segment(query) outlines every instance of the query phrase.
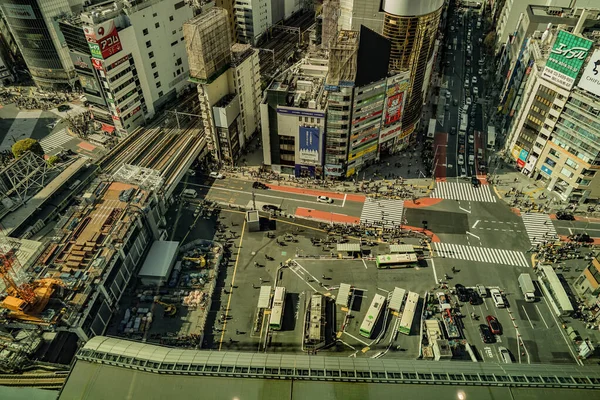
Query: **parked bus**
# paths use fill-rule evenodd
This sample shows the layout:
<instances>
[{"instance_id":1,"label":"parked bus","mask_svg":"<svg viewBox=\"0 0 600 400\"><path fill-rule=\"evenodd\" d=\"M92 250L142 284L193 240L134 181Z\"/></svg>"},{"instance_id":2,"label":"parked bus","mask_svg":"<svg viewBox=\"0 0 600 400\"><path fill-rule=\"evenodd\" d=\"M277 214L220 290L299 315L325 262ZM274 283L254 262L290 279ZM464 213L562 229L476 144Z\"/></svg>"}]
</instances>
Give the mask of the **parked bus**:
<instances>
[{"instance_id":1,"label":"parked bus","mask_svg":"<svg viewBox=\"0 0 600 400\"><path fill-rule=\"evenodd\" d=\"M495 131L495 127L492 125L488 125L487 130L487 149L493 151L494 149L496 137Z\"/></svg>"},{"instance_id":2,"label":"parked bus","mask_svg":"<svg viewBox=\"0 0 600 400\"><path fill-rule=\"evenodd\" d=\"M369 338L371 337L373 328L375 326L383 308L385 301L385 297L379 294L375 294L370 306L364 319L360 327L359 333L363 336Z\"/></svg>"},{"instance_id":3,"label":"parked bus","mask_svg":"<svg viewBox=\"0 0 600 400\"><path fill-rule=\"evenodd\" d=\"M411 328L416 311L419 298L419 294L414 292L409 292L406 300L404 310L402 314L398 331L406 335L410 335Z\"/></svg>"},{"instance_id":4,"label":"parked bus","mask_svg":"<svg viewBox=\"0 0 600 400\"><path fill-rule=\"evenodd\" d=\"M376 261L376 265L378 269L387 268L404 268L408 267L413 266L418 262L418 256L414 253L402 253L398 254L394 254L382 255L377 256Z\"/></svg>"},{"instance_id":5,"label":"parked bus","mask_svg":"<svg viewBox=\"0 0 600 400\"><path fill-rule=\"evenodd\" d=\"M276 287L275 290L269 323L270 328L274 330L280 330L282 323L282 319L285 303L285 296L286 292L284 287Z\"/></svg>"},{"instance_id":6,"label":"parked bus","mask_svg":"<svg viewBox=\"0 0 600 400\"><path fill-rule=\"evenodd\" d=\"M429 124L427 137L430 138L434 138L435 134L436 122L437 122L436 119L430 119Z\"/></svg>"}]
</instances>

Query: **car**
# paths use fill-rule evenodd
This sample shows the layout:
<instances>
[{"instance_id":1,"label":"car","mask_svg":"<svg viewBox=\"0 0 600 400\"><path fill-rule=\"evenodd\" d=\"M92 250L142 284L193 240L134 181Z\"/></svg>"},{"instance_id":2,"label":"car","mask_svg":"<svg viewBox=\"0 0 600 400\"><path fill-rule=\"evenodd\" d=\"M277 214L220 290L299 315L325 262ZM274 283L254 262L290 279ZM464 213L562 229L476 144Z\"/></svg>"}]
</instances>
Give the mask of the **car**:
<instances>
[{"instance_id":1,"label":"car","mask_svg":"<svg viewBox=\"0 0 600 400\"><path fill-rule=\"evenodd\" d=\"M478 40L480 44L481 43L483 42L483 38L479 38Z\"/></svg>"},{"instance_id":2,"label":"car","mask_svg":"<svg viewBox=\"0 0 600 400\"><path fill-rule=\"evenodd\" d=\"M466 61L466 66L470 66L471 64L471 62L468 58Z\"/></svg>"},{"instance_id":3,"label":"car","mask_svg":"<svg viewBox=\"0 0 600 400\"><path fill-rule=\"evenodd\" d=\"M448 44L448 50L452 50L452 45L450 44Z\"/></svg>"},{"instance_id":4,"label":"car","mask_svg":"<svg viewBox=\"0 0 600 400\"><path fill-rule=\"evenodd\" d=\"M474 127L475 123L475 120L473 119L471 119L469 125L472 127Z\"/></svg>"},{"instance_id":5,"label":"car","mask_svg":"<svg viewBox=\"0 0 600 400\"><path fill-rule=\"evenodd\" d=\"M484 285L480 284L476 284L475 288L479 295L483 298L488 296L487 291L487 290Z\"/></svg>"},{"instance_id":6,"label":"car","mask_svg":"<svg viewBox=\"0 0 600 400\"><path fill-rule=\"evenodd\" d=\"M454 99L453 101L453 105L456 106L458 105L458 99Z\"/></svg>"},{"instance_id":7,"label":"car","mask_svg":"<svg viewBox=\"0 0 600 400\"><path fill-rule=\"evenodd\" d=\"M494 336L492 335L488 326L483 324L479 324L479 330L482 341L487 344L490 343L494 343Z\"/></svg>"},{"instance_id":8,"label":"car","mask_svg":"<svg viewBox=\"0 0 600 400\"><path fill-rule=\"evenodd\" d=\"M505 363L510 364L512 363L512 359L511 355L509 351L506 347L500 346L499 345L498 349L500 356L501 360Z\"/></svg>"},{"instance_id":9,"label":"car","mask_svg":"<svg viewBox=\"0 0 600 400\"><path fill-rule=\"evenodd\" d=\"M472 50L471 45L467 45L467 51L470 52Z\"/></svg>"},{"instance_id":10,"label":"car","mask_svg":"<svg viewBox=\"0 0 600 400\"><path fill-rule=\"evenodd\" d=\"M480 297L477 293L477 292L472 290L470 291L469 292L469 304L474 305L482 304L480 303L482 302Z\"/></svg>"},{"instance_id":11,"label":"car","mask_svg":"<svg viewBox=\"0 0 600 400\"><path fill-rule=\"evenodd\" d=\"M453 33L454 29L454 26L450 26L450 29Z\"/></svg>"},{"instance_id":12,"label":"car","mask_svg":"<svg viewBox=\"0 0 600 400\"><path fill-rule=\"evenodd\" d=\"M473 186L477 187L481 185L481 183L479 179L478 179L476 175L472 175L474 176L471 176L471 182ZM485 288L483 288L483 293L485 293L485 295L485 296L480 294L482 293L476 286L476 292L482 297L486 297L487 295L487 293L485 291Z\"/></svg>"},{"instance_id":13,"label":"car","mask_svg":"<svg viewBox=\"0 0 600 400\"><path fill-rule=\"evenodd\" d=\"M257 181L254 181L252 187L254 189L269 189L269 187L265 184L261 182Z\"/></svg>"},{"instance_id":14,"label":"car","mask_svg":"<svg viewBox=\"0 0 600 400\"><path fill-rule=\"evenodd\" d=\"M470 154L468 159L469 165L474 165L474 155Z\"/></svg>"},{"instance_id":15,"label":"car","mask_svg":"<svg viewBox=\"0 0 600 400\"><path fill-rule=\"evenodd\" d=\"M472 83L475 84L477 83L477 78L478 77L474 76L472 78Z\"/></svg>"},{"instance_id":16,"label":"car","mask_svg":"<svg viewBox=\"0 0 600 400\"><path fill-rule=\"evenodd\" d=\"M465 149L464 145L459 145L459 151L458 149L459 154L464 154L465 150Z\"/></svg>"},{"instance_id":17,"label":"car","mask_svg":"<svg viewBox=\"0 0 600 400\"><path fill-rule=\"evenodd\" d=\"M581 234L577 234L570 236L570 238L571 240L579 243L590 243L594 242L594 238L593 240L587 233L579 233Z\"/></svg>"},{"instance_id":18,"label":"car","mask_svg":"<svg viewBox=\"0 0 600 400\"><path fill-rule=\"evenodd\" d=\"M465 140L464 133L463 135L459 135L459 144L463 144L464 146L465 142Z\"/></svg>"},{"instance_id":19,"label":"car","mask_svg":"<svg viewBox=\"0 0 600 400\"><path fill-rule=\"evenodd\" d=\"M66 104L61 104L63 105L59 105L57 108L59 112L65 112L69 110L71 110L71 106Z\"/></svg>"},{"instance_id":20,"label":"car","mask_svg":"<svg viewBox=\"0 0 600 400\"><path fill-rule=\"evenodd\" d=\"M468 88L469 86L469 81L467 80L465 80L464 84L464 88Z\"/></svg>"},{"instance_id":21,"label":"car","mask_svg":"<svg viewBox=\"0 0 600 400\"><path fill-rule=\"evenodd\" d=\"M215 172L210 172L209 176L210 178L219 179L224 179L225 177L221 173Z\"/></svg>"},{"instance_id":22,"label":"car","mask_svg":"<svg viewBox=\"0 0 600 400\"><path fill-rule=\"evenodd\" d=\"M475 86L473 88L473 93L474 95L478 95L478 88L479 87Z\"/></svg>"},{"instance_id":23,"label":"car","mask_svg":"<svg viewBox=\"0 0 600 400\"><path fill-rule=\"evenodd\" d=\"M279 209L280 208L274 205L266 204L262 206L262 211L269 212L274 211L278 211Z\"/></svg>"},{"instance_id":24,"label":"car","mask_svg":"<svg viewBox=\"0 0 600 400\"><path fill-rule=\"evenodd\" d=\"M333 199L330 198L326 196L318 196L317 198L317 202L328 203L333 203Z\"/></svg>"},{"instance_id":25,"label":"car","mask_svg":"<svg viewBox=\"0 0 600 400\"><path fill-rule=\"evenodd\" d=\"M452 135L456 135L456 127L451 127L450 134Z\"/></svg>"},{"instance_id":26,"label":"car","mask_svg":"<svg viewBox=\"0 0 600 400\"><path fill-rule=\"evenodd\" d=\"M191 176L195 176L196 175L196 171L192 170L193 169L188 169L187 173Z\"/></svg>"},{"instance_id":27,"label":"car","mask_svg":"<svg viewBox=\"0 0 600 400\"><path fill-rule=\"evenodd\" d=\"M448 99L452 98L451 97L451 93L448 89L445 94L445 97Z\"/></svg>"},{"instance_id":28,"label":"car","mask_svg":"<svg viewBox=\"0 0 600 400\"><path fill-rule=\"evenodd\" d=\"M456 284L455 287L456 294L458 298L459 301L464 302L468 301L468 291L463 284Z\"/></svg>"},{"instance_id":29,"label":"car","mask_svg":"<svg viewBox=\"0 0 600 400\"><path fill-rule=\"evenodd\" d=\"M575 220L575 218L573 214L565 211L558 211L556 214L556 218L559 220L571 220L569 221Z\"/></svg>"},{"instance_id":30,"label":"car","mask_svg":"<svg viewBox=\"0 0 600 400\"><path fill-rule=\"evenodd\" d=\"M472 103L472 99L469 97L467 97L466 100L466 105L471 105Z\"/></svg>"},{"instance_id":31,"label":"car","mask_svg":"<svg viewBox=\"0 0 600 400\"><path fill-rule=\"evenodd\" d=\"M487 323L492 333L496 335L501 335L501 326L496 317L492 315L488 315L486 318Z\"/></svg>"},{"instance_id":32,"label":"car","mask_svg":"<svg viewBox=\"0 0 600 400\"><path fill-rule=\"evenodd\" d=\"M469 144L473 144L474 142L474 137L471 133L469 136L468 134L468 142Z\"/></svg>"},{"instance_id":33,"label":"car","mask_svg":"<svg viewBox=\"0 0 600 400\"><path fill-rule=\"evenodd\" d=\"M466 171L464 167L461 167L460 170L461 176L466 176Z\"/></svg>"},{"instance_id":34,"label":"car","mask_svg":"<svg viewBox=\"0 0 600 400\"><path fill-rule=\"evenodd\" d=\"M480 59L478 63L481 67L482 66L485 64L485 59Z\"/></svg>"},{"instance_id":35,"label":"car","mask_svg":"<svg viewBox=\"0 0 600 400\"><path fill-rule=\"evenodd\" d=\"M450 106L450 104L448 103L446 103L444 108L446 109L444 110L449 110Z\"/></svg>"},{"instance_id":36,"label":"car","mask_svg":"<svg viewBox=\"0 0 600 400\"><path fill-rule=\"evenodd\" d=\"M464 163L464 156L461 154L458 155L458 159L457 161L459 165L463 165Z\"/></svg>"},{"instance_id":37,"label":"car","mask_svg":"<svg viewBox=\"0 0 600 400\"><path fill-rule=\"evenodd\" d=\"M481 68L479 70L478 68L478 73L481 77L483 74L483 69Z\"/></svg>"},{"instance_id":38,"label":"car","mask_svg":"<svg viewBox=\"0 0 600 400\"><path fill-rule=\"evenodd\" d=\"M492 299L494 303L497 308L505 308L506 306L506 302L505 304L504 299L499 289L493 288L494 289L490 289L490 294Z\"/></svg>"}]
</instances>

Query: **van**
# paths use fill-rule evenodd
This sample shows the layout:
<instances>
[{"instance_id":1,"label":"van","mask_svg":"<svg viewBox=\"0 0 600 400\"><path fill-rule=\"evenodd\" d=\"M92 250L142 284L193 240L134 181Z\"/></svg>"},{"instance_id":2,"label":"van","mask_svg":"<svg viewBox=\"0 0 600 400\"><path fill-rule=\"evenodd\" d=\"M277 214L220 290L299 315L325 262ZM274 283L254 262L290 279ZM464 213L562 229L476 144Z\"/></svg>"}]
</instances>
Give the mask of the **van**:
<instances>
[{"instance_id":1,"label":"van","mask_svg":"<svg viewBox=\"0 0 600 400\"><path fill-rule=\"evenodd\" d=\"M196 190L192 189L184 189L182 192L182 197L195 198L197 197L197 193Z\"/></svg>"},{"instance_id":2,"label":"van","mask_svg":"<svg viewBox=\"0 0 600 400\"><path fill-rule=\"evenodd\" d=\"M477 157L480 161L483 157L483 153L481 148L478 148L477 151Z\"/></svg>"},{"instance_id":3,"label":"van","mask_svg":"<svg viewBox=\"0 0 600 400\"><path fill-rule=\"evenodd\" d=\"M499 308L504 308L507 306L506 305L502 296L502 295L498 289L490 289L490 294L496 307Z\"/></svg>"},{"instance_id":4,"label":"van","mask_svg":"<svg viewBox=\"0 0 600 400\"><path fill-rule=\"evenodd\" d=\"M477 284L475 288L480 297L484 298L488 296L487 291L485 287L486 286L480 285L482 284Z\"/></svg>"}]
</instances>

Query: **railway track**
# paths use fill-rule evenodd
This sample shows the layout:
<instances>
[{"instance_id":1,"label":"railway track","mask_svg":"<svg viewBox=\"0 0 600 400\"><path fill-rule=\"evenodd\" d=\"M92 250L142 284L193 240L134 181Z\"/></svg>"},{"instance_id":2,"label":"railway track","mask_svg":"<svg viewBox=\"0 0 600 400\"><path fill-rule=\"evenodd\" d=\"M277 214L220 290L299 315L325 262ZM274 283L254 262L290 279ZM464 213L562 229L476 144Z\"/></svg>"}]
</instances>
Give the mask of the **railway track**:
<instances>
[{"instance_id":1,"label":"railway track","mask_svg":"<svg viewBox=\"0 0 600 400\"><path fill-rule=\"evenodd\" d=\"M66 372L65 374L44 373L42 374L22 374L0 375L0 386L23 387L31 387L47 389L60 389L64 384L67 376Z\"/></svg>"}]
</instances>

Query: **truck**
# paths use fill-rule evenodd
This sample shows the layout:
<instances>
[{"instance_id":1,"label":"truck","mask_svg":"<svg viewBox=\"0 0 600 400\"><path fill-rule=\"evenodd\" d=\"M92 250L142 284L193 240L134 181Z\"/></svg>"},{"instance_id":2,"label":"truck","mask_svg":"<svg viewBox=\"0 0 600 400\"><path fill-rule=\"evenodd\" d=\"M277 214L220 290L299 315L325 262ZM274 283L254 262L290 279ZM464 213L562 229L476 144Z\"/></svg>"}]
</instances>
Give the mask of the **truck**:
<instances>
[{"instance_id":1,"label":"truck","mask_svg":"<svg viewBox=\"0 0 600 400\"><path fill-rule=\"evenodd\" d=\"M437 123L436 119L430 119L428 129L427 137L433 139L435 135L436 121Z\"/></svg>"},{"instance_id":2,"label":"truck","mask_svg":"<svg viewBox=\"0 0 600 400\"><path fill-rule=\"evenodd\" d=\"M526 302L535 302L535 288L532 279L530 275L526 273L522 273L518 279L519 285L524 296Z\"/></svg>"},{"instance_id":3,"label":"truck","mask_svg":"<svg viewBox=\"0 0 600 400\"><path fill-rule=\"evenodd\" d=\"M493 151L494 149L496 137L495 128L493 125L488 125L487 130L487 149Z\"/></svg>"},{"instance_id":4,"label":"truck","mask_svg":"<svg viewBox=\"0 0 600 400\"><path fill-rule=\"evenodd\" d=\"M466 112L463 112L461 116L460 123L460 127L459 131L461 135L465 135L467 129L468 123L468 116Z\"/></svg>"}]
</instances>

